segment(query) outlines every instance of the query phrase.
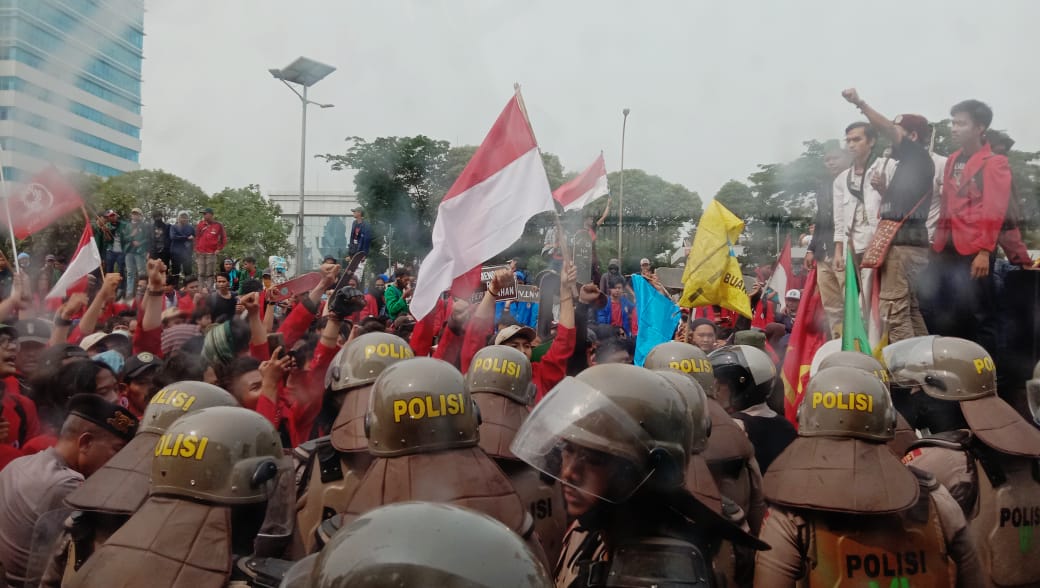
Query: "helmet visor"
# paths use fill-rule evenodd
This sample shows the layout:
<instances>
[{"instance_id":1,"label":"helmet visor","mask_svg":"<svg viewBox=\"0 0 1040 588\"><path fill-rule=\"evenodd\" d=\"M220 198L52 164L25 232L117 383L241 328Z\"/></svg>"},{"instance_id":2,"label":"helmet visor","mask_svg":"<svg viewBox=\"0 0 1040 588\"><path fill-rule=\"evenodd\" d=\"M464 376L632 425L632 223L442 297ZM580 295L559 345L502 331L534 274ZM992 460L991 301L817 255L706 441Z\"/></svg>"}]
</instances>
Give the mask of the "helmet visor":
<instances>
[{"instance_id":1,"label":"helmet visor","mask_svg":"<svg viewBox=\"0 0 1040 588\"><path fill-rule=\"evenodd\" d=\"M573 377L567 377L559 384L536 406L515 437L511 449L516 456L538 470L586 494L611 502L622 502L632 495L654 472L648 464L652 441L647 433L625 410L599 391Z\"/></svg>"},{"instance_id":2,"label":"helmet visor","mask_svg":"<svg viewBox=\"0 0 1040 588\"><path fill-rule=\"evenodd\" d=\"M292 458L287 456L278 461L278 469L273 478L263 482L267 489L268 498L265 517L255 542L254 549L258 557L276 557L285 547L292 533L295 516L295 472L292 466Z\"/></svg>"},{"instance_id":3,"label":"helmet visor","mask_svg":"<svg viewBox=\"0 0 1040 588\"><path fill-rule=\"evenodd\" d=\"M1034 379L1026 382L1027 399L1030 412L1035 423L1040 427L1040 379Z\"/></svg>"},{"instance_id":4,"label":"helmet visor","mask_svg":"<svg viewBox=\"0 0 1040 588\"><path fill-rule=\"evenodd\" d=\"M903 340L885 347L882 352L885 363L891 373L893 383L897 385L907 387L924 385L926 376L934 369L934 358L933 347L936 336L923 336Z\"/></svg>"}]
</instances>

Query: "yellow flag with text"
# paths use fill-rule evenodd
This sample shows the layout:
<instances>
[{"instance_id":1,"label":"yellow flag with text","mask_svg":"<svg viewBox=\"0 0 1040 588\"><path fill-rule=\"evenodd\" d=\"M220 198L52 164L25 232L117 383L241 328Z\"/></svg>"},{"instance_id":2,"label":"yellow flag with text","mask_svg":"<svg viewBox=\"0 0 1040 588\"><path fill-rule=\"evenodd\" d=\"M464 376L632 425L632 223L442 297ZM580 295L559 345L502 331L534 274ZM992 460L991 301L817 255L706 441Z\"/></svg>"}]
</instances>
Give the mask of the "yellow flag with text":
<instances>
[{"instance_id":1,"label":"yellow flag with text","mask_svg":"<svg viewBox=\"0 0 1040 588\"><path fill-rule=\"evenodd\" d=\"M744 223L720 203L713 200L703 214L698 225L682 279L684 287L679 306L691 308L712 305L717 305L737 312L751 319L752 313L740 266L732 247L744 229Z\"/></svg>"}]
</instances>

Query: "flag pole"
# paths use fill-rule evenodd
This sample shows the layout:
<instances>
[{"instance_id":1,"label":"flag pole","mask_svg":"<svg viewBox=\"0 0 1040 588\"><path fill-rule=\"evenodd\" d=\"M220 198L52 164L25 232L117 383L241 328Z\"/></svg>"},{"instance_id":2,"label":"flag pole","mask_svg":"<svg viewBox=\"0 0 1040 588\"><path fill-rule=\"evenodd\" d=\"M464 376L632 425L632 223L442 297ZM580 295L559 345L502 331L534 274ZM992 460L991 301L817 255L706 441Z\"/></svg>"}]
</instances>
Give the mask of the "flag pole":
<instances>
[{"instance_id":1,"label":"flag pole","mask_svg":"<svg viewBox=\"0 0 1040 588\"><path fill-rule=\"evenodd\" d=\"M11 217L9 205L9 194L5 174L3 169L2 160L5 153L2 147L0 147L0 190L4 204L4 209L8 222L8 226L12 248L12 252L14 259L15 274L20 273L20 266L18 262L18 252L15 234L13 227L13 221Z\"/></svg>"},{"instance_id":2,"label":"flag pole","mask_svg":"<svg viewBox=\"0 0 1040 588\"><path fill-rule=\"evenodd\" d=\"M562 225L559 212L553 209L554 221L557 237L559 241L561 250L561 254L564 260L574 262L571 258L566 236L563 232ZM520 83L514 83L515 99L529 129L539 151L539 155L541 155L541 150L536 136L531 125L527 109L522 96Z\"/></svg>"}]
</instances>

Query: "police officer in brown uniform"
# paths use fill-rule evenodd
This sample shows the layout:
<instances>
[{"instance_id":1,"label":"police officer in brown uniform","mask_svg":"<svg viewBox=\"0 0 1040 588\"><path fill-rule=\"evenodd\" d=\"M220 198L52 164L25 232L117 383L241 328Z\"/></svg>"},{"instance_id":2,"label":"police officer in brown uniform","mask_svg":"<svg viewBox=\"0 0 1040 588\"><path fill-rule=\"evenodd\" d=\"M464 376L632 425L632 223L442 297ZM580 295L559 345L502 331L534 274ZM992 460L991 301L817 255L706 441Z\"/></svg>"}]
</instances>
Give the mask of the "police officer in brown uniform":
<instances>
[{"instance_id":1,"label":"police officer in brown uniform","mask_svg":"<svg viewBox=\"0 0 1040 588\"><path fill-rule=\"evenodd\" d=\"M544 554L536 538L533 520L507 477L479 446L479 411L466 388L462 374L452 364L433 358L415 358L389 366L377 379L372 390L370 407L365 423L369 452L375 459L355 492L342 517L334 517L321 525L319 534L324 543L342 525L375 508L392 503L416 500L456 504L482 512L498 520L522 537L544 558Z\"/></svg>"},{"instance_id":2,"label":"police officer in brown uniform","mask_svg":"<svg viewBox=\"0 0 1040 588\"><path fill-rule=\"evenodd\" d=\"M567 525L561 486L553 480L520 461L509 448L516 433L528 415L536 390L532 377L531 363L523 353L509 346L496 345L483 348L476 353L465 376L466 387L480 410L480 446L499 466L507 475L535 522L535 530L550 562L558 558L562 537Z\"/></svg>"},{"instance_id":3,"label":"police officer in brown uniform","mask_svg":"<svg viewBox=\"0 0 1040 588\"><path fill-rule=\"evenodd\" d=\"M303 576L298 580L287 579L283 587L336 588L346 586L361 586L407 588L424 588L438 586L463 586L467 588L551 588L552 582L540 560L517 535L498 521L481 513L454 505L420 502L408 502L380 507L365 514L337 533L311 566L302 563L298 572L296 568L289 574ZM308 577L303 575L307 567L313 568Z\"/></svg>"},{"instance_id":4,"label":"police officer in brown uniform","mask_svg":"<svg viewBox=\"0 0 1040 588\"><path fill-rule=\"evenodd\" d=\"M535 408L514 439L512 451L525 462L566 484L564 496L569 516L575 518L564 539L564 549L553 571L557 587L678 585L687 586L716 586L711 558L722 538L758 543L693 496L683 487L689 449L703 446L708 433L703 421L695 422L683 397L664 375L624 363L592 366L575 377L564 378Z\"/></svg>"},{"instance_id":5,"label":"police officer in brown uniform","mask_svg":"<svg viewBox=\"0 0 1040 588\"><path fill-rule=\"evenodd\" d=\"M648 354L644 362L644 367L655 370L670 370L685 374L697 382L707 396L707 406L711 421L711 434L702 455L721 494L736 503L743 511L752 534L758 534L766 509L761 488L761 474L754 456L754 448L743 429L737 424L718 400L711 362L701 349L691 344L680 342L666 342L654 347Z\"/></svg>"},{"instance_id":6,"label":"police officer in brown uniform","mask_svg":"<svg viewBox=\"0 0 1040 588\"><path fill-rule=\"evenodd\" d=\"M235 568L237 558L252 554L264 540L279 538L287 542L293 519L291 460L284 456L278 432L263 416L242 407L211 407L189 414L175 421L157 441L152 462L150 495L134 515L100 547L66 585L74 588L155 586L183 588L222 588L232 579L249 577Z\"/></svg>"},{"instance_id":7,"label":"police officer in brown uniform","mask_svg":"<svg viewBox=\"0 0 1040 588\"><path fill-rule=\"evenodd\" d=\"M981 586L983 580L975 548L960 509L948 491L927 474L904 466L885 444L894 437L895 412L887 389L874 375L845 366L822 369L808 384L806 395L798 411L799 435L775 461L764 477L764 489L771 508L759 537L774 548L756 555L755 586L772 588L798 585L815 586Z\"/></svg>"},{"instance_id":8,"label":"police officer in brown uniform","mask_svg":"<svg viewBox=\"0 0 1040 588\"><path fill-rule=\"evenodd\" d=\"M66 498L66 504L78 510L65 522L65 530L43 579L43 586L60 586L64 575L78 570L94 551L128 520L148 497L153 458L157 441L170 425L183 415L214 406L238 406L237 402L231 394L216 386L197 381L183 381L171 384L158 391L150 400L143 415L135 437L118 453Z\"/></svg>"},{"instance_id":9,"label":"police officer in brown uniform","mask_svg":"<svg viewBox=\"0 0 1040 588\"><path fill-rule=\"evenodd\" d=\"M336 413L329 435L306 442L294 451L300 477L298 493L298 523L293 552L296 557L315 551L316 531L323 521L345 510L358 484L371 463L364 428L364 422L374 381L385 368L414 355L408 343L398 336L386 333L374 332L357 337L337 353L326 373L323 411Z\"/></svg>"},{"instance_id":10,"label":"police officer in brown uniform","mask_svg":"<svg viewBox=\"0 0 1040 588\"><path fill-rule=\"evenodd\" d=\"M874 375L891 391L892 380L889 370L879 361L873 357L861 352L851 351L837 351L823 357L819 364L819 369L840 366L852 367L864 370ZM919 439L916 432L897 409L896 416L896 425L893 439L887 443L890 448L896 455L902 457L911 445Z\"/></svg>"},{"instance_id":11,"label":"police officer in brown uniform","mask_svg":"<svg viewBox=\"0 0 1040 588\"><path fill-rule=\"evenodd\" d=\"M928 336L904 340L885 348L884 355L895 381L901 384L920 386L920 391L913 394L916 427L929 430L932 434L913 444L903 461L932 473L950 490L971 522L971 530L977 544L984 571L994 586L1040 586L1040 550L1036 530L1040 525L1040 485L1037 466L1040 455L1040 432L996 395L996 370L990 355L979 344L959 338Z\"/></svg>"}]
</instances>

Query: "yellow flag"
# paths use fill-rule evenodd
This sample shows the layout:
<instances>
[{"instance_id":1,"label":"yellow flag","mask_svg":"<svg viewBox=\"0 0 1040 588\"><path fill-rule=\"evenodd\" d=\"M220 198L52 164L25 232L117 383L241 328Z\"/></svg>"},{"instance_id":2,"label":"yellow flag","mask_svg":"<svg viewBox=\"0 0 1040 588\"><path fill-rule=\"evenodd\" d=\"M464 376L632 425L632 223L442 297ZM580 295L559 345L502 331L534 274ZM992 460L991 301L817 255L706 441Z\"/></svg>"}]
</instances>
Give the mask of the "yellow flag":
<instances>
[{"instance_id":1,"label":"yellow flag","mask_svg":"<svg viewBox=\"0 0 1040 588\"><path fill-rule=\"evenodd\" d=\"M732 247L743 230L744 223L720 203L713 200L701 217L682 279L684 287L679 306L692 308L701 306L716 305L735 311L748 318L752 316L749 298L745 288L741 269Z\"/></svg>"}]
</instances>

